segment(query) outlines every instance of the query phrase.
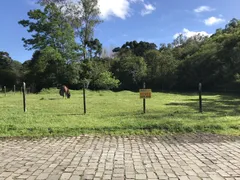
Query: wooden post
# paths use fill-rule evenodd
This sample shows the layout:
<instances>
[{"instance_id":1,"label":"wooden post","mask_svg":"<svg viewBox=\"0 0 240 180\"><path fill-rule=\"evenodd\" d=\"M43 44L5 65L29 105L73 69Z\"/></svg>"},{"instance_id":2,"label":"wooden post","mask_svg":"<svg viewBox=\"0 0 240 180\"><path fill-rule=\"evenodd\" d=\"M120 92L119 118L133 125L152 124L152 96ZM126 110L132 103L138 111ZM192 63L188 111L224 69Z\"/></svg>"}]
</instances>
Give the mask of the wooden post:
<instances>
[{"instance_id":1,"label":"wooden post","mask_svg":"<svg viewBox=\"0 0 240 180\"><path fill-rule=\"evenodd\" d=\"M26 109L26 96L25 98L26 90L26 86L25 82L23 82L23 86L22 90L23 94L23 104L24 112L28 111Z\"/></svg>"},{"instance_id":2,"label":"wooden post","mask_svg":"<svg viewBox=\"0 0 240 180\"><path fill-rule=\"evenodd\" d=\"M143 98L143 112L145 115L146 111L146 100L147 99ZM143 89L145 89L146 88L145 81L143 84Z\"/></svg>"},{"instance_id":3,"label":"wooden post","mask_svg":"<svg viewBox=\"0 0 240 180\"><path fill-rule=\"evenodd\" d=\"M83 90L83 100L84 110L84 114L86 114L86 101L85 88L85 83L84 81Z\"/></svg>"},{"instance_id":4,"label":"wooden post","mask_svg":"<svg viewBox=\"0 0 240 180\"><path fill-rule=\"evenodd\" d=\"M15 95L15 90L16 88L14 84L13 91Z\"/></svg>"},{"instance_id":5,"label":"wooden post","mask_svg":"<svg viewBox=\"0 0 240 180\"><path fill-rule=\"evenodd\" d=\"M5 96L7 96L6 91L6 86L4 86L4 90Z\"/></svg>"},{"instance_id":6,"label":"wooden post","mask_svg":"<svg viewBox=\"0 0 240 180\"><path fill-rule=\"evenodd\" d=\"M203 84L199 83L199 112L202 113L202 85Z\"/></svg>"}]
</instances>

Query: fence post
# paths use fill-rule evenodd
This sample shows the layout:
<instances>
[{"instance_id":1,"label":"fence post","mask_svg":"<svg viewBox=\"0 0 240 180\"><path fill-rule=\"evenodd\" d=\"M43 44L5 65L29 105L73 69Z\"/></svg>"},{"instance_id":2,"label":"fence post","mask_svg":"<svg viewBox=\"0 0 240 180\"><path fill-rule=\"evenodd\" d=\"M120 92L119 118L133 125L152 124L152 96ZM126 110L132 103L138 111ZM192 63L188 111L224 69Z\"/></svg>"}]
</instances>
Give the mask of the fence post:
<instances>
[{"instance_id":1,"label":"fence post","mask_svg":"<svg viewBox=\"0 0 240 180\"><path fill-rule=\"evenodd\" d=\"M199 83L199 112L202 113L202 85L203 84Z\"/></svg>"},{"instance_id":2,"label":"fence post","mask_svg":"<svg viewBox=\"0 0 240 180\"><path fill-rule=\"evenodd\" d=\"M84 110L84 114L86 114L86 101L85 88L85 83L84 81L83 88L83 100Z\"/></svg>"},{"instance_id":3,"label":"fence post","mask_svg":"<svg viewBox=\"0 0 240 180\"><path fill-rule=\"evenodd\" d=\"M26 96L25 98L26 90L26 86L25 82L23 82L23 86L22 90L23 94L23 104L24 112L28 111L26 109Z\"/></svg>"},{"instance_id":4,"label":"fence post","mask_svg":"<svg viewBox=\"0 0 240 180\"><path fill-rule=\"evenodd\" d=\"M146 100L147 99L143 98L143 109L144 115L146 112ZM143 89L145 89L146 88L145 81L143 84Z\"/></svg>"},{"instance_id":5,"label":"fence post","mask_svg":"<svg viewBox=\"0 0 240 180\"><path fill-rule=\"evenodd\" d=\"M7 96L6 91L6 86L4 86L4 90L5 96Z\"/></svg>"}]
</instances>

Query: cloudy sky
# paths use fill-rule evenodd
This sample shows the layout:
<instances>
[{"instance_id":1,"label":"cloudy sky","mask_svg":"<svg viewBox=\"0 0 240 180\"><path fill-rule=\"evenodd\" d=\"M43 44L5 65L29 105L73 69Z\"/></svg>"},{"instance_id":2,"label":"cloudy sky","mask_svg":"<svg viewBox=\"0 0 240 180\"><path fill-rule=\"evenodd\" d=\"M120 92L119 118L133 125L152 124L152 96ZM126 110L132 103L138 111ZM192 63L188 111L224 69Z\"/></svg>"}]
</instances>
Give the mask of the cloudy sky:
<instances>
[{"instance_id":1,"label":"cloudy sky","mask_svg":"<svg viewBox=\"0 0 240 180\"><path fill-rule=\"evenodd\" d=\"M207 35L214 33L217 28L223 28L232 18L236 18L240 19L240 13L239 9L240 5L240 0L172 0L99 0L99 5L101 12L101 18L105 21L96 27L95 33L95 37L101 41L105 48L120 46L127 41L132 41L132 40L153 42L158 45L161 43L169 43L181 33L189 37L194 35L199 32L202 34ZM34 4L34 0L2 0L0 3L0 18L1 22L0 35L0 51L7 51L13 59L18 60L22 62L31 58L33 52L25 50L23 46L22 37L29 37L27 30L18 24L18 20L27 19L27 12L31 9L38 8L38 5Z\"/></svg>"}]
</instances>

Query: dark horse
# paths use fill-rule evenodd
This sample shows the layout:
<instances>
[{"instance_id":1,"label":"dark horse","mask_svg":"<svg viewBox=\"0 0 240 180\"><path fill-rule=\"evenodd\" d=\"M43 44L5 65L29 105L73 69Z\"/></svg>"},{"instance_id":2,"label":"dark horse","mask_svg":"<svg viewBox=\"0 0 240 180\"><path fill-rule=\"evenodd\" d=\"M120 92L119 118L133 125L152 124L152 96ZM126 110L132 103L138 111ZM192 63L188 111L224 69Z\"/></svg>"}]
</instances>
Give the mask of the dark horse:
<instances>
[{"instance_id":1,"label":"dark horse","mask_svg":"<svg viewBox=\"0 0 240 180\"><path fill-rule=\"evenodd\" d=\"M59 94L64 97L65 96L68 98L70 98L71 95L69 90L64 84L60 89Z\"/></svg>"}]
</instances>

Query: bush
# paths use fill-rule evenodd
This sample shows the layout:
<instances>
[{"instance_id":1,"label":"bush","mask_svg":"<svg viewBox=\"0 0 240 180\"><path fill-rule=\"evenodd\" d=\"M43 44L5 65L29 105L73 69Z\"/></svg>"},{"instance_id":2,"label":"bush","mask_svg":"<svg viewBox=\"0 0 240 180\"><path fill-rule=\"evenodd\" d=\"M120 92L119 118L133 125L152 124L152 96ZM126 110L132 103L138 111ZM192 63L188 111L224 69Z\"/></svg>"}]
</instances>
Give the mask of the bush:
<instances>
[{"instance_id":1,"label":"bush","mask_svg":"<svg viewBox=\"0 0 240 180\"><path fill-rule=\"evenodd\" d=\"M109 90L111 89L118 88L120 84L120 81L114 77L112 73L108 71L104 71L106 72L102 72L99 77L95 82L96 83L94 83L97 88Z\"/></svg>"}]
</instances>

